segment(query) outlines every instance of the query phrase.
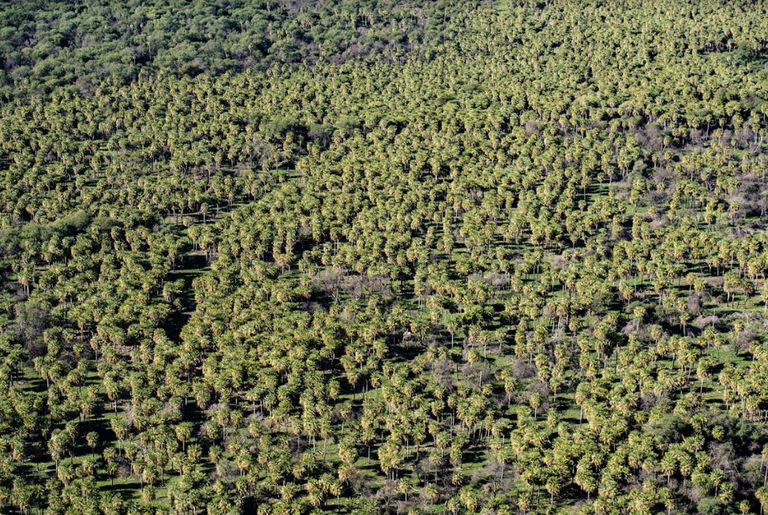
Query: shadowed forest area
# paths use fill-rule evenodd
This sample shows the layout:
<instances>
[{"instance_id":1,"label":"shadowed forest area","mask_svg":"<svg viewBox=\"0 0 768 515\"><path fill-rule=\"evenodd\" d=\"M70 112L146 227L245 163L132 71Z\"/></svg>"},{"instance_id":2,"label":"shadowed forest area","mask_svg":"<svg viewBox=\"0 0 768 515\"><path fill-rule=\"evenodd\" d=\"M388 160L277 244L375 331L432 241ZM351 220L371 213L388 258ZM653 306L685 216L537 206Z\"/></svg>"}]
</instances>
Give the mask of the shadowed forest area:
<instances>
[{"instance_id":1,"label":"shadowed forest area","mask_svg":"<svg viewBox=\"0 0 768 515\"><path fill-rule=\"evenodd\" d=\"M314 1L264 0L82 2L27 0L0 5L0 513L397 513L762 514L768 498L768 2L697 0Z\"/></svg>"}]
</instances>

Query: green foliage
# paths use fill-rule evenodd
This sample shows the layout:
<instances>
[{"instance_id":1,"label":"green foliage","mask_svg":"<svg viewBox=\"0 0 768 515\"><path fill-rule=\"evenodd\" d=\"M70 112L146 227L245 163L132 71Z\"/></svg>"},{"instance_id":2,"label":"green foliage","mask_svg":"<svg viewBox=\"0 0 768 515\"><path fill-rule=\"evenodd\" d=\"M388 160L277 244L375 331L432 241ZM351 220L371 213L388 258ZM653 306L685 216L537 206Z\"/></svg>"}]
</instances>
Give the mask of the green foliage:
<instances>
[{"instance_id":1,"label":"green foliage","mask_svg":"<svg viewBox=\"0 0 768 515\"><path fill-rule=\"evenodd\" d=\"M3 102L0 117L0 511L99 512L449 512L756 513L766 501L768 386L768 239L766 5L759 2L580 2L400 2L103 2L77 6L64 2L25 2L0 6Z\"/></svg>"}]
</instances>

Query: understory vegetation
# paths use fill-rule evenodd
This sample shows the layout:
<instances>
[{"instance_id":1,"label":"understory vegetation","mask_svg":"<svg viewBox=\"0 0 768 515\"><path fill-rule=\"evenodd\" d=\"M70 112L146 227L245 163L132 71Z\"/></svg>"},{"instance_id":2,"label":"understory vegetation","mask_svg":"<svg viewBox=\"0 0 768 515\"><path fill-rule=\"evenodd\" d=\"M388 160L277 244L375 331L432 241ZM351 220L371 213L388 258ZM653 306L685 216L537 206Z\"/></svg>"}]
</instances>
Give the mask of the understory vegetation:
<instances>
[{"instance_id":1,"label":"understory vegetation","mask_svg":"<svg viewBox=\"0 0 768 515\"><path fill-rule=\"evenodd\" d=\"M762 513L768 491L768 3L757 1L396 1L98 2L28 1L0 5L0 512L17 513L706 513Z\"/></svg>"}]
</instances>

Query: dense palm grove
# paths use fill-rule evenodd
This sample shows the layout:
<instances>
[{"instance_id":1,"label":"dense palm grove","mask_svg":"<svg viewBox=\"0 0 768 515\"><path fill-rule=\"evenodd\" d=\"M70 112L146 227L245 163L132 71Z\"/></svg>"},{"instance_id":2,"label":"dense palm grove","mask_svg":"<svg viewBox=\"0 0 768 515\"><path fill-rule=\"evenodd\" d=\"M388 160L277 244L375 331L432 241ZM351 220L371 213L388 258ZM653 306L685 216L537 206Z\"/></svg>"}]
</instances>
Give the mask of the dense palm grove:
<instances>
[{"instance_id":1,"label":"dense palm grove","mask_svg":"<svg viewBox=\"0 0 768 515\"><path fill-rule=\"evenodd\" d=\"M768 4L760 1L657 1L343 2L99 2L83 4L34 1L0 5L0 256L0 512L64 513L309 513L762 513L768 490Z\"/></svg>"}]
</instances>

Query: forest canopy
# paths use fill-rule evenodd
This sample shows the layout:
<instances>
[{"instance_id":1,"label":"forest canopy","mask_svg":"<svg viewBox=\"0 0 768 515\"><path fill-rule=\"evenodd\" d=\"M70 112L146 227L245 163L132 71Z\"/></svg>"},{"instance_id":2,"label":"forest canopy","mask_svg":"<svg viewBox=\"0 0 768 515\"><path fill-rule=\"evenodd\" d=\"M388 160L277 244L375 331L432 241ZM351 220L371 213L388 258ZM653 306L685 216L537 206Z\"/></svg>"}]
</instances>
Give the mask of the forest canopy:
<instances>
[{"instance_id":1,"label":"forest canopy","mask_svg":"<svg viewBox=\"0 0 768 515\"><path fill-rule=\"evenodd\" d=\"M0 513L36 513L763 513L768 494L768 2L671 0L321 1L284 0L195 2L98 0L87 2L27 0L0 4Z\"/></svg>"}]
</instances>

